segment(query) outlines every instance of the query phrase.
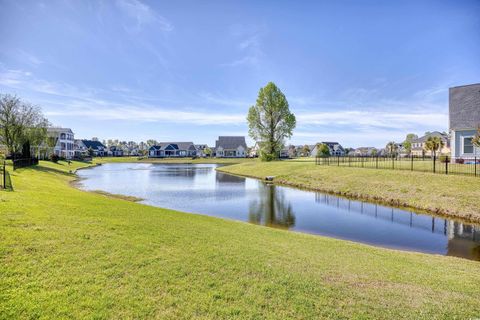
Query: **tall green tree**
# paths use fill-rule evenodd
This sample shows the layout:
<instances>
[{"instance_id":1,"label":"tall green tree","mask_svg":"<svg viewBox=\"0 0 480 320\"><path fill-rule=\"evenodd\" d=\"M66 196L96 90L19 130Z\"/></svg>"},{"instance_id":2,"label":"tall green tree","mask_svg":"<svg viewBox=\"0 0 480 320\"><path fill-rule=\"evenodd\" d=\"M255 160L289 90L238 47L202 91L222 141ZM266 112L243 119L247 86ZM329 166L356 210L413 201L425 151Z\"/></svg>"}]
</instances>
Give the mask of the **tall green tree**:
<instances>
[{"instance_id":1,"label":"tall green tree","mask_svg":"<svg viewBox=\"0 0 480 320\"><path fill-rule=\"evenodd\" d=\"M25 145L38 146L46 139L46 130L48 122L41 112L39 108L20 100L17 96L7 95L0 95L0 144L5 145L9 154L14 155L19 153Z\"/></svg>"},{"instance_id":2,"label":"tall green tree","mask_svg":"<svg viewBox=\"0 0 480 320\"><path fill-rule=\"evenodd\" d=\"M296 125L296 119L293 113L290 112L288 102L285 96L277 86L273 82L269 82L266 86L260 89L257 100L255 105L250 108L248 114L247 118L249 126L249 135L256 141L261 143L261 158L265 160L277 159L286 138L290 138Z\"/></svg>"},{"instance_id":3,"label":"tall green tree","mask_svg":"<svg viewBox=\"0 0 480 320\"><path fill-rule=\"evenodd\" d=\"M431 136L426 140L424 148L426 149L424 150L431 151L434 157L436 157L436 153L444 146L444 142L439 138L441 137Z\"/></svg>"}]
</instances>

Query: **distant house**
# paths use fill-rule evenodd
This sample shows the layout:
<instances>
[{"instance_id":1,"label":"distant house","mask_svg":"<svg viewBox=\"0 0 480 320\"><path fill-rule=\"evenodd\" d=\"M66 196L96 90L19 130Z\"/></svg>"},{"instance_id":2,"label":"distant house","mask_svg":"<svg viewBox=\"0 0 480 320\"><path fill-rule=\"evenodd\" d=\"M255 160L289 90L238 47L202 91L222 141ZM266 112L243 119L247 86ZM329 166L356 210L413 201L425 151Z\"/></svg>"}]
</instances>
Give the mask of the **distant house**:
<instances>
[{"instance_id":1,"label":"distant house","mask_svg":"<svg viewBox=\"0 0 480 320\"><path fill-rule=\"evenodd\" d=\"M74 158L75 154L75 146L74 135L73 131L69 128L53 127L49 127L47 130L47 135L50 140L51 138L54 144L55 144L53 148L52 153L58 156L63 158L70 159Z\"/></svg>"},{"instance_id":2,"label":"distant house","mask_svg":"<svg viewBox=\"0 0 480 320\"><path fill-rule=\"evenodd\" d=\"M317 156L318 150L318 146L321 144L325 144L329 148L330 156L345 156L345 151L343 147L337 142L321 142L314 145L312 146L310 150L311 150L311 156L313 157Z\"/></svg>"},{"instance_id":3,"label":"distant house","mask_svg":"<svg viewBox=\"0 0 480 320\"><path fill-rule=\"evenodd\" d=\"M449 138L447 134L436 131L434 131L416 139L412 140L411 145L411 155L419 157L422 156L432 156L432 152L425 149L425 144L429 137L436 137L440 138L444 145L440 150L437 150L437 154L450 154L450 142Z\"/></svg>"},{"instance_id":4,"label":"distant house","mask_svg":"<svg viewBox=\"0 0 480 320\"><path fill-rule=\"evenodd\" d=\"M459 158L480 157L480 148L474 146L471 139L476 135L476 131L480 126L480 83L476 84L454 87L449 89L449 120L451 148L451 154L454 159Z\"/></svg>"},{"instance_id":5,"label":"distant house","mask_svg":"<svg viewBox=\"0 0 480 320\"><path fill-rule=\"evenodd\" d=\"M148 156L151 158L177 157L190 157L197 156L197 149L193 143L194 142L162 142L149 148Z\"/></svg>"},{"instance_id":6,"label":"distant house","mask_svg":"<svg viewBox=\"0 0 480 320\"><path fill-rule=\"evenodd\" d=\"M107 147L97 140L87 140L83 139L81 140L75 140L75 155L88 155L90 148L93 152L93 156L98 157L102 157L107 155Z\"/></svg>"},{"instance_id":7,"label":"distant house","mask_svg":"<svg viewBox=\"0 0 480 320\"><path fill-rule=\"evenodd\" d=\"M124 156L124 153L122 149L116 146L110 146L107 150L107 155L113 157L120 157Z\"/></svg>"},{"instance_id":8,"label":"distant house","mask_svg":"<svg viewBox=\"0 0 480 320\"><path fill-rule=\"evenodd\" d=\"M247 147L244 136L219 136L218 140L216 140L216 146L215 144L216 153L216 157L247 157Z\"/></svg>"},{"instance_id":9,"label":"distant house","mask_svg":"<svg viewBox=\"0 0 480 320\"><path fill-rule=\"evenodd\" d=\"M254 146L250 149L248 156L254 158L260 156L260 142L256 142Z\"/></svg>"},{"instance_id":10,"label":"distant house","mask_svg":"<svg viewBox=\"0 0 480 320\"><path fill-rule=\"evenodd\" d=\"M360 147L353 150L349 153L349 155L354 156L371 156L378 155L378 151L376 148L372 147Z\"/></svg>"},{"instance_id":11,"label":"distant house","mask_svg":"<svg viewBox=\"0 0 480 320\"><path fill-rule=\"evenodd\" d=\"M204 150L209 147L208 146L207 144L195 144L195 147L197 151L197 156L202 157L203 157L207 156L204 151Z\"/></svg>"},{"instance_id":12,"label":"distant house","mask_svg":"<svg viewBox=\"0 0 480 320\"><path fill-rule=\"evenodd\" d=\"M313 155L312 151L315 147L315 145L297 145L296 147L295 145L295 152L297 156L304 157L308 157L312 155ZM309 147L308 148L308 152L306 149L305 151L305 146Z\"/></svg>"}]
</instances>

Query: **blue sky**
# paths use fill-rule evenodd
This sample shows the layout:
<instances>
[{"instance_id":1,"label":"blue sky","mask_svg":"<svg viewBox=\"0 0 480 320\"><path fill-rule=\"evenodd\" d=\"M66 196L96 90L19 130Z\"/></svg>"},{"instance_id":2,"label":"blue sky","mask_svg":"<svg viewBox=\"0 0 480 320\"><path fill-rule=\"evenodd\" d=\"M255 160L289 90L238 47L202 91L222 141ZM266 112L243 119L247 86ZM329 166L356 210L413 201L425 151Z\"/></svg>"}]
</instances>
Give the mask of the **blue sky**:
<instances>
[{"instance_id":1,"label":"blue sky","mask_svg":"<svg viewBox=\"0 0 480 320\"><path fill-rule=\"evenodd\" d=\"M383 146L390 140L401 141L408 132L421 134L426 131L448 130L448 87L480 82L480 1L266 1L161 1L129 0L107 1L32 1L0 0L0 92L15 94L41 107L53 124L72 128L78 138L90 138L131 140L190 141L212 144L218 135L247 135L246 113L254 103L260 87L273 80L285 94L298 120L291 142L297 144L336 140L346 146Z\"/></svg>"}]
</instances>

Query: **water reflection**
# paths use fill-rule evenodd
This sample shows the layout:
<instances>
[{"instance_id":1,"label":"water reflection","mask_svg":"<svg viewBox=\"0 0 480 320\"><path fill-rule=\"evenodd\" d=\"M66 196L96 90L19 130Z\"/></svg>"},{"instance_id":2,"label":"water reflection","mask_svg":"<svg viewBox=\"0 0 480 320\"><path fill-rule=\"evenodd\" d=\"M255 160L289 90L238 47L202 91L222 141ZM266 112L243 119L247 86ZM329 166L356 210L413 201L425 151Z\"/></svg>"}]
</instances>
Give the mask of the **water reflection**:
<instances>
[{"instance_id":1,"label":"water reflection","mask_svg":"<svg viewBox=\"0 0 480 320\"><path fill-rule=\"evenodd\" d=\"M465 258L480 261L480 226L471 225L460 222L437 217L419 214L409 211L393 208L389 208L376 204L362 202L338 197L321 193L315 193L315 202L357 213L388 221L392 223L404 225L410 228L427 230L433 233L442 234L448 237L447 250L447 255Z\"/></svg>"},{"instance_id":2,"label":"water reflection","mask_svg":"<svg viewBox=\"0 0 480 320\"><path fill-rule=\"evenodd\" d=\"M317 234L385 247L456 256L480 261L480 227L394 208L281 186L270 185L258 180L229 175L215 170L216 165L159 164L108 164L78 172L85 179L80 182L86 190L103 190L111 193L129 195L144 199L144 204L182 211L202 214L309 233Z\"/></svg>"},{"instance_id":3,"label":"water reflection","mask_svg":"<svg viewBox=\"0 0 480 320\"><path fill-rule=\"evenodd\" d=\"M249 211L249 222L273 227L288 228L295 226L295 215L293 211L291 203L287 200L283 191L274 185L261 183L259 186L259 199L250 202Z\"/></svg>"}]
</instances>

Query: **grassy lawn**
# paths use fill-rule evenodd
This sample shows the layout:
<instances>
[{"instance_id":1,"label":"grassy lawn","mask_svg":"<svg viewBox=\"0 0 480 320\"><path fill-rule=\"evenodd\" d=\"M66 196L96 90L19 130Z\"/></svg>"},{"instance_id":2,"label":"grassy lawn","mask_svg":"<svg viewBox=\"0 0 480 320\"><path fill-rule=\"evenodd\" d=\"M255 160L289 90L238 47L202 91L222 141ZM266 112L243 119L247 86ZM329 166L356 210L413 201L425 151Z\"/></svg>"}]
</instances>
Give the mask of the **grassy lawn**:
<instances>
[{"instance_id":1,"label":"grassy lawn","mask_svg":"<svg viewBox=\"0 0 480 320\"><path fill-rule=\"evenodd\" d=\"M313 162L293 160L287 160L267 163L258 161L233 165L220 168L219 170L235 174L261 178L268 176L275 176L275 181L279 183L362 199L395 205L409 207L476 222L480 222L480 207L479 203L480 195L480 178L465 176L444 175L430 173L373 169L315 165Z\"/></svg>"},{"instance_id":2,"label":"grassy lawn","mask_svg":"<svg viewBox=\"0 0 480 320\"><path fill-rule=\"evenodd\" d=\"M27 318L114 318L205 319L236 318L240 319L331 318L343 319L458 318L466 319L480 317L480 263L456 258L396 251L327 238L267 228L254 225L151 207L99 194L80 191L70 186L74 176L68 172L86 165L77 161L71 164L42 162L40 166L12 171L15 192L0 191L0 319ZM232 171L249 168L260 175L271 174L277 164L247 164L231 167ZM300 169L285 162L285 177L290 170ZM327 169L311 167L315 176Z\"/></svg>"}]
</instances>

